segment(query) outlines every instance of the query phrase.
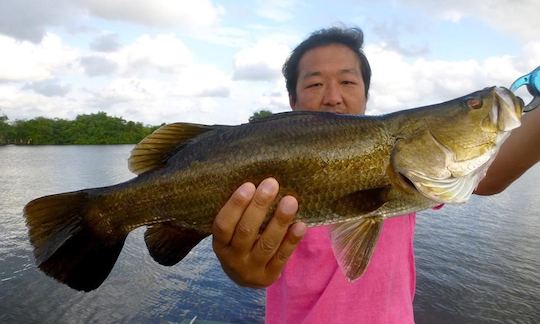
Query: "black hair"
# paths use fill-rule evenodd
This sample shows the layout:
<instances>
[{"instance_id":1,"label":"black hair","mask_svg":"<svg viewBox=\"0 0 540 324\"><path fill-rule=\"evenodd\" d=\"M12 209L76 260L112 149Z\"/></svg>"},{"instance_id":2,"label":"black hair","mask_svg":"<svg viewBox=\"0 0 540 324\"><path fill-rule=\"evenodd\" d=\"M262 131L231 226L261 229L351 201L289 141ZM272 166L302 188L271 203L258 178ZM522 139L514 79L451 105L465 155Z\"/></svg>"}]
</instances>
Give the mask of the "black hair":
<instances>
[{"instance_id":1,"label":"black hair","mask_svg":"<svg viewBox=\"0 0 540 324\"><path fill-rule=\"evenodd\" d=\"M363 31L359 28L351 28L329 27L331 28L322 29L314 32L294 49L282 68L282 73L286 80L286 88L293 101L296 101L296 88L298 79L299 67L299 63L304 54L308 51L315 48L327 45L338 44L346 46L352 50L357 56L360 63L361 73L365 88L365 96L367 97L370 84L371 74L371 69L368 61L362 49L364 38Z\"/></svg>"}]
</instances>

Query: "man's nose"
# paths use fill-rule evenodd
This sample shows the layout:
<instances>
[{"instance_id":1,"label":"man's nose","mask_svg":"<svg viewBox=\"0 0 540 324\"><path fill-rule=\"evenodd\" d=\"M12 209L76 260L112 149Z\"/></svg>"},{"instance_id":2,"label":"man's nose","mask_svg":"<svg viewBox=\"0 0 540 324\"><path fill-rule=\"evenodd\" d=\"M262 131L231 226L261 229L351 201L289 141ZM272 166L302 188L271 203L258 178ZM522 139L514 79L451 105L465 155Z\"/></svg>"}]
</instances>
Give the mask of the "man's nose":
<instances>
[{"instance_id":1,"label":"man's nose","mask_svg":"<svg viewBox=\"0 0 540 324\"><path fill-rule=\"evenodd\" d=\"M323 105L326 106L330 107L334 107L343 103L343 97L342 99L341 89L340 89L338 84L335 84L331 83L326 87L323 99Z\"/></svg>"}]
</instances>

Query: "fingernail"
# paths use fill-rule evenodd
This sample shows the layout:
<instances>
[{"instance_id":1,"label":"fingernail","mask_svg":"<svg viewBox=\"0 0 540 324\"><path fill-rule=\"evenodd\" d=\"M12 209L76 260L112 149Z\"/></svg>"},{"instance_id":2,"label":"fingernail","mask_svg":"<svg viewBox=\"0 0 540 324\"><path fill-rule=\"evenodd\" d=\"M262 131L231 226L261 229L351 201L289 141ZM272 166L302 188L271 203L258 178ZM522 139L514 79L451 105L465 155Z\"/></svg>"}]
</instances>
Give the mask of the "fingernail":
<instances>
[{"instance_id":1,"label":"fingernail","mask_svg":"<svg viewBox=\"0 0 540 324\"><path fill-rule=\"evenodd\" d=\"M276 190L275 191L276 186L275 183L275 179L271 178L269 178L262 181L259 187L262 192L269 195L273 194Z\"/></svg>"},{"instance_id":2,"label":"fingernail","mask_svg":"<svg viewBox=\"0 0 540 324\"><path fill-rule=\"evenodd\" d=\"M252 194L252 184L250 183L243 183L237 190L237 194L246 199L250 198Z\"/></svg>"},{"instance_id":3,"label":"fingernail","mask_svg":"<svg viewBox=\"0 0 540 324\"><path fill-rule=\"evenodd\" d=\"M297 237L302 237L306 233L307 227L304 223L296 223L292 230L293 234Z\"/></svg>"},{"instance_id":4,"label":"fingernail","mask_svg":"<svg viewBox=\"0 0 540 324\"><path fill-rule=\"evenodd\" d=\"M281 200L280 205L281 211L286 214L294 214L297 212L298 208L298 204L293 200L295 198L288 196L286 196Z\"/></svg>"}]
</instances>

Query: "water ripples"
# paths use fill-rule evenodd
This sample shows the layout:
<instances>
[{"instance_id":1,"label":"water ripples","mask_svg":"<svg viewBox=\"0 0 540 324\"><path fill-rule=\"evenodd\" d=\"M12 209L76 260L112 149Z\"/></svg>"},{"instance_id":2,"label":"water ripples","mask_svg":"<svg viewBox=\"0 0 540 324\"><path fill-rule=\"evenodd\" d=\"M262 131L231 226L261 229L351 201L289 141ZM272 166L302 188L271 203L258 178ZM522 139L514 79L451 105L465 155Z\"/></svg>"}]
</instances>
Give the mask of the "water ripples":
<instances>
[{"instance_id":1,"label":"water ripples","mask_svg":"<svg viewBox=\"0 0 540 324\"><path fill-rule=\"evenodd\" d=\"M459 206L445 206L442 210L422 212L418 215L415 243L415 252L417 264L417 292L415 300L415 313L418 323L536 323L540 318L540 272L540 253L538 249L540 242L540 222L539 217L540 189L530 185L540 180L540 169L536 167L506 191L496 196L486 197L473 197L469 203Z\"/></svg>"},{"instance_id":2,"label":"water ripples","mask_svg":"<svg viewBox=\"0 0 540 324\"><path fill-rule=\"evenodd\" d=\"M1 214L0 231L3 235L0 251L0 322L34 323L139 322L188 322L192 319L236 323L255 323L264 321L264 292L260 290L239 288L226 277L212 251L210 239L203 240L180 264L166 268L153 261L146 248L143 238L144 227L131 232L110 276L100 288L89 293L77 292L51 279L35 268L21 207L30 200L42 195L116 183L132 178L125 163L132 145L121 146L86 146L0 147L0 206ZM535 323L539 320L540 290L540 188L536 185L540 180L540 168L536 167L501 195L489 197L475 197L465 205L447 206L437 211L426 211L418 214L415 241L417 269L417 292L415 300L415 315L417 323Z\"/></svg>"}]
</instances>

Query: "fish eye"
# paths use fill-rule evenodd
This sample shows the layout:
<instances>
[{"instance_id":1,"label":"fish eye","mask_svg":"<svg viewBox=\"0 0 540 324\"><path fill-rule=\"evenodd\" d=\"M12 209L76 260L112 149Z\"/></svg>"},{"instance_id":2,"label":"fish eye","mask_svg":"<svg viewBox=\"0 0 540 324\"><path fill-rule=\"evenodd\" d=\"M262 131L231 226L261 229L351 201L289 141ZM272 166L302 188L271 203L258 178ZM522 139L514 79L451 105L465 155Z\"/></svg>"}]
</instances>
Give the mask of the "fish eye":
<instances>
[{"instance_id":1,"label":"fish eye","mask_svg":"<svg viewBox=\"0 0 540 324\"><path fill-rule=\"evenodd\" d=\"M482 107L482 100L478 98L470 98L469 100L468 98L466 102L468 107L472 109L478 109Z\"/></svg>"}]
</instances>

